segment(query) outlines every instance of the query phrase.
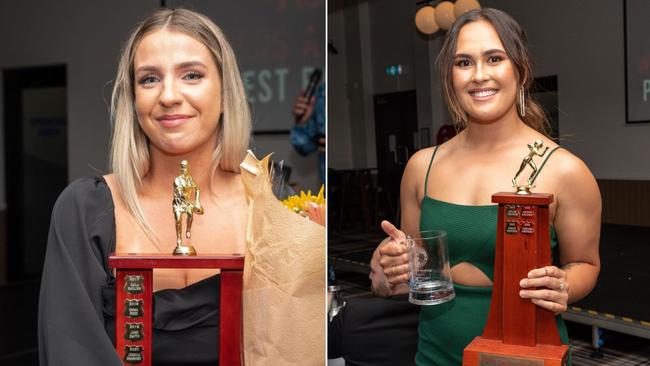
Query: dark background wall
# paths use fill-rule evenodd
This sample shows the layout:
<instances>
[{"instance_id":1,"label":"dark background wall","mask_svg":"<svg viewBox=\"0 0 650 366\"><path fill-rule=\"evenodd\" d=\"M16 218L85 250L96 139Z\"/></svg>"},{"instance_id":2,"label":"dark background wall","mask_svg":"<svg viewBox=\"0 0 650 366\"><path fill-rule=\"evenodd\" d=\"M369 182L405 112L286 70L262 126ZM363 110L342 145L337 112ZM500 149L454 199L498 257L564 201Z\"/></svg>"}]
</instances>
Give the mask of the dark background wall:
<instances>
[{"instance_id":1,"label":"dark background wall","mask_svg":"<svg viewBox=\"0 0 650 366\"><path fill-rule=\"evenodd\" d=\"M650 123L626 124L625 94L624 1L597 0L587 1L481 0L481 5L506 11L520 23L527 33L536 65L535 77L557 75L559 134L562 145L585 161L603 188L604 222L650 226L649 209L642 199L630 199L628 181L643 192L649 192L647 182L650 178L650 143ZM442 125L450 122L440 91L440 85L434 63L445 33L439 31L432 36L425 36L417 32L414 23L416 1L358 0L354 1L333 1L329 3L329 38L341 52L330 60L330 88L341 92L331 96L329 134L330 167L337 169L356 169L377 168L373 103L373 95L414 89L417 94L418 127L430 129L430 140L435 142L435 134ZM386 76L385 66L400 63L406 70L401 77Z\"/></svg>"}]
</instances>

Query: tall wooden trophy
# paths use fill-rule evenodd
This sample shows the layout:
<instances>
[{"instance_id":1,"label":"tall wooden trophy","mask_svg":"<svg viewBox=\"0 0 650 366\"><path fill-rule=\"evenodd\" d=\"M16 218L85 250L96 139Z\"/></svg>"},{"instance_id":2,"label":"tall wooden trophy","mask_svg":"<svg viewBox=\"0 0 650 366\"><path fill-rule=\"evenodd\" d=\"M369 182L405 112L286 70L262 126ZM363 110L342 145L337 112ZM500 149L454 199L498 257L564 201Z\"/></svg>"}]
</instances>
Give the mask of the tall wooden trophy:
<instances>
[{"instance_id":1,"label":"tall wooden trophy","mask_svg":"<svg viewBox=\"0 0 650 366\"><path fill-rule=\"evenodd\" d=\"M193 247L182 243L182 217L186 214L186 227L185 236L189 240L193 214L203 214L204 210L199 201L199 189L189 173L188 163L184 159L181 163L181 173L174 181L174 190L173 209L176 226L177 241L175 249L172 254L119 254L112 254L109 258L109 266L116 269L116 350L124 365L134 365L151 366L155 360L152 360L152 325L153 307L152 300L153 268L217 268L221 270L220 305L219 365L241 365L240 351L242 295L242 277L245 258L241 254L223 255L214 254L206 255L198 255ZM194 191L194 203L190 198Z\"/></svg>"},{"instance_id":2,"label":"tall wooden trophy","mask_svg":"<svg viewBox=\"0 0 650 366\"><path fill-rule=\"evenodd\" d=\"M561 342L554 314L519 296L520 280L526 277L530 270L551 264L549 217L549 207L554 198L552 194L530 193L537 169L532 157L544 155L549 147L543 148L543 142L538 140L528 145L530 152L523 160L519 170L513 179L513 186L517 189L516 193L497 193L492 196L492 202L498 203L497 233L493 289L490 309L486 326L481 336L475 338L464 350L463 365L470 366L537 366L566 365L569 347ZM527 166L533 170L525 185L517 185L517 178Z\"/></svg>"}]
</instances>

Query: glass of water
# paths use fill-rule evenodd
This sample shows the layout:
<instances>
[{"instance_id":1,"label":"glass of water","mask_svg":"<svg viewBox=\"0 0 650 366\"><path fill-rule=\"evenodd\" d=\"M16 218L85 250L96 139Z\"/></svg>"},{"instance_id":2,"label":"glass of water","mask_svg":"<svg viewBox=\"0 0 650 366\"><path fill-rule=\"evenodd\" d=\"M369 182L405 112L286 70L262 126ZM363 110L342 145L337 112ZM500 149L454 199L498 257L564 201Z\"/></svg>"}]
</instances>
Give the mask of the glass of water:
<instances>
[{"instance_id":1,"label":"glass of water","mask_svg":"<svg viewBox=\"0 0 650 366\"><path fill-rule=\"evenodd\" d=\"M447 236L446 232L433 230L434 231L422 231L416 236L406 238L409 251L410 280L409 284L410 288L409 301L414 304L421 305L432 305L444 303L454 298L455 294L451 277L447 243Z\"/></svg>"}]
</instances>

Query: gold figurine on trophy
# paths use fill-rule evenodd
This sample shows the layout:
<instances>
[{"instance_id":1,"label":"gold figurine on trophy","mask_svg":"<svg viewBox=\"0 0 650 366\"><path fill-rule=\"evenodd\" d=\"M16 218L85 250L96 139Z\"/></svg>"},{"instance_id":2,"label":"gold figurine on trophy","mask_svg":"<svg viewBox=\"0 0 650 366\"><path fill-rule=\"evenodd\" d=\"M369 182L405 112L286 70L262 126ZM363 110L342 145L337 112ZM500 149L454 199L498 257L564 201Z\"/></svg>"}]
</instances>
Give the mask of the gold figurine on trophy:
<instances>
[{"instance_id":1,"label":"gold figurine on trophy","mask_svg":"<svg viewBox=\"0 0 650 366\"><path fill-rule=\"evenodd\" d=\"M533 184L534 178L537 173L537 167L533 159L536 156L543 157L547 151L549 147L543 147L543 140L536 140L531 144L527 144L530 151L528 155L523 159L519 169L515 176L512 180L513 187L516 187L516 194L531 194L530 189L533 188ZM517 179L526 167L526 166L530 166L532 168L532 172L527 180L525 185L517 185Z\"/></svg>"},{"instance_id":2,"label":"gold figurine on trophy","mask_svg":"<svg viewBox=\"0 0 650 366\"><path fill-rule=\"evenodd\" d=\"M204 209L200 203L200 191L198 186L189 173L188 161L184 160L180 162L181 174L174 179L173 188L173 207L176 229L177 245L173 252L174 255L196 255L196 251L192 245L183 245L182 240L182 215L186 214L186 225L185 236L188 240L191 236L191 227L194 213L201 215L204 214ZM194 192L194 202L191 202L190 197L193 190Z\"/></svg>"}]
</instances>

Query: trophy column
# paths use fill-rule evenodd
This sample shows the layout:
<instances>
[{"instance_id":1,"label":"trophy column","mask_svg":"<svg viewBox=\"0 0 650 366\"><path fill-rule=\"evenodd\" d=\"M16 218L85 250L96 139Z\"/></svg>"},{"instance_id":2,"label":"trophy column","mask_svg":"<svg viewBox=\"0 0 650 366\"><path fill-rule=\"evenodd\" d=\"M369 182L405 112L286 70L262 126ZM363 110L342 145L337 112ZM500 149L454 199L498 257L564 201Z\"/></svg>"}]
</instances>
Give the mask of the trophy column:
<instances>
[{"instance_id":1,"label":"trophy column","mask_svg":"<svg viewBox=\"0 0 650 366\"><path fill-rule=\"evenodd\" d=\"M115 325L116 349L124 364L135 364L150 365L151 361L152 295L152 269L139 269L127 270L119 268L116 271L116 320Z\"/></svg>"},{"instance_id":2,"label":"trophy column","mask_svg":"<svg viewBox=\"0 0 650 366\"><path fill-rule=\"evenodd\" d=\"M463 365L503 365L536 366L565 365L569 347L561 343L554 314L533 304L529 299L522 299L519 295L520 288L519 281L526 277L530 270L550 265L551 259L550 245L549 206L553 201L553 194L532 194L499 193L492 195L492 202L498 203L497 235L492 299L487 323L482 336L476 337L464 350Z\"/></svg>"},{"instance_id":3,"label":"trophy column","mask_svg":"<svg viewBox=\"0 0 650 366\"><path fill-rule=\"evenodd\" d=\"M116 350L124 365L134 365L149 366L153 365L152 358L152 302L153 268L217 268L221 270L219 357L219 365L241 365L241 350L242 287L244 260L243 255L213 255L175 256L163 254L128 254L122 255L110 254L108 267L116 269Z\"/></svg>"}]
</instances>

